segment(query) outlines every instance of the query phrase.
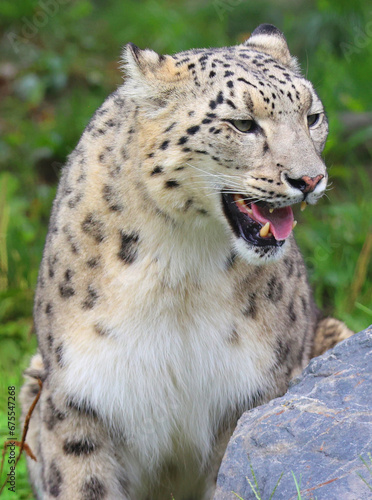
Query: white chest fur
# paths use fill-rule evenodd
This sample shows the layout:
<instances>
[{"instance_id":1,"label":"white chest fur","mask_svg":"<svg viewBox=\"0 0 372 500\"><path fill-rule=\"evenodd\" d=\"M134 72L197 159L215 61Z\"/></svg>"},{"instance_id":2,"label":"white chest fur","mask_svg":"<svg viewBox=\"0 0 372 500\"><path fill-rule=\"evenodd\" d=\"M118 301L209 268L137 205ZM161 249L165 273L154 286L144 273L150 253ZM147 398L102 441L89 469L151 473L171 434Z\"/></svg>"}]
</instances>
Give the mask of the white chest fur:
<instances>
[{"instance_id":1,"label":"white chest fur","mask_svg":"<svg viewBox=\"0 0 372 500\"><path fill-rule=\"evenodd\" d=\"M137 448L138 453L147 464L149 457L155 462L171 452L174 442L196 449L201 458L205 458L210 450L213 434L221 418L248 395L254 393L262 383L262 374L256 365L255 332L247 333L248 342L244 345L236 346L228 342L233 322L232 313L227 306L231 299L228 288L221 292L221 283L211 283L194 292L194 296L178 296L170 291L161 295L147 293L147 300L141 300L140 288L134 298L129 285L122 292L123 306L106 324L110 332L108 337L96 339L95 343L88 346L75 343L73 350L67 349L65 354L69 368L64 375L64 385L69 392L92 403L109 422Z\"/></svg>"}]
</instances>

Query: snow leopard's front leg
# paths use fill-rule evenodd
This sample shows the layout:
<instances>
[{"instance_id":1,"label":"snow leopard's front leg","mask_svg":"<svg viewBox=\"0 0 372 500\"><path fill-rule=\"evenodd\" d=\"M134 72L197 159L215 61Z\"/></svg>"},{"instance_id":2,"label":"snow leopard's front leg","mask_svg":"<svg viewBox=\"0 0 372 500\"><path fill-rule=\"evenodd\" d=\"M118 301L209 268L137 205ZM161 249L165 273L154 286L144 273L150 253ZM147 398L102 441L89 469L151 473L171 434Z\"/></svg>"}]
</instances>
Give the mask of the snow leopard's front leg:
<instances>
[{"instance_id":1,"label":"snow leopard's front leg","mask_svg":"<svg viewBox=\"0 0 372 500\"><path fill-rule=\"evenodd\" d=\"M79 405L71 400L60 400L48 386L48 382L44 381L42 393L32 416L26 441L37 459L37 463L29 458L30 479L37 499L85 500L125 500L131 498L129 474L124 465L125 443L110 435L109 428L88 405ZM22 391L23 418L25 417L38 389L36 378L29 377ZM37 376L35 371L31 374Z\"/></svg>"}]
</instances>

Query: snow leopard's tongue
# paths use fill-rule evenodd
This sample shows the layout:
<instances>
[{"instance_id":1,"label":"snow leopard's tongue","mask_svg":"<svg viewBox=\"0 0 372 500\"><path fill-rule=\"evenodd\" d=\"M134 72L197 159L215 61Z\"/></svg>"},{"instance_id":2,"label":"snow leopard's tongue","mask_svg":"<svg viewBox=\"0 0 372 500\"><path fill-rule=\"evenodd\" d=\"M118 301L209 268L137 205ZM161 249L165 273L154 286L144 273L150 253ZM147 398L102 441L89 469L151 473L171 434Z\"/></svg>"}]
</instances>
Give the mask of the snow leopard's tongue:
<instances>
[{"instance_id":1,"label":"snow leopard's tongue","mask_svg":"<svg viewBox=\"0 0 372 500\"><path fill-rule=\"evenodd\" d=\"M250 216L255 220L263 225L265 225L268 221L270 224L270 232L272 233L276 240L285 240L290 234L292 230L294 218L292 208L290 207L276 208L271 211L268 207L258 205L251 203L252 214Z\"/></svg>"}]
</instances>

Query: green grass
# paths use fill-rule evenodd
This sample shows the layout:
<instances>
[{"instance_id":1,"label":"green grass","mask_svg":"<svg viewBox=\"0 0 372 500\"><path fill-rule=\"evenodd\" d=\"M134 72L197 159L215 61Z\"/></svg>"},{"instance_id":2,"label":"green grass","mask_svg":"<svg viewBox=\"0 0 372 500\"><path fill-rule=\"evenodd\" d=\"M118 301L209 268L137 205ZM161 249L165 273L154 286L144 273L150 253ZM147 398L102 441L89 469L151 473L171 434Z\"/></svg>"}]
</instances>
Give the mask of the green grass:
<instances>
[{"instance_id":1,"label":"green grass","mask_svg":"<svg viewBox=\"0 0 372 500\"><path fill-rule=\"evenodd\" d=\"M298 482L297 479L293 471L291 471L291 473L293 477L295 483L296 491L298 496L298 500L301 500L301 474Z\"/></svg>"},{"instance_id":2,"label":"green grass","mask_svg":"<svg viewBox=\"0 0 372 500\"><path fill-rule=\"evenodd\" d=\"M371 453L368 453L368 461L361 456L360 457L361 460L365 466L369 474L371 484L366 480L362 474L358 473L357 472L358 475L361 479L367 486L372 492L372 457Z\"/></svg>"},{"instance_id":3,"label":"green grass","mask_svg":"<svg viewBox=\"0 0 372 500\"><path fill-rule=\"evenodd\" d=\"M342 48L345 41L355 45L355 27L363 31L370 19L369 1L361 0L352 3L334 0L316 0L317 8L308 0L289 4L271 1L223 3L224 9L217 11L215 1L144 0L139 10L136 0L103 2L84 0L64 3L33 36L27 36L25 23L32 24L41 6L34 0L15 1L3 0L0 4L0 84L0 331L0 441L6 439L7 387L15 384L18 394L22 383L21 374L36 346L32 328L32 301L50 210L61 166L74 147L90 117L104 99L122 80L118 62L122 45L131 41L144 48L148 46L162 53L169 53L193 47L226 45L244 39L254 27L262 22L272 22L285 31L292 52L299 56L304 71L316 86L327 107L331 128L326 154L333 184L327 198L298 216L299 220L295 233L304 254L318 305L346 322L349 327L357 331L372 323L372 298L371 225L372 201L370 197L372 152L372 129L368 126L350 134L339 118L341 113L372 110L372 89L369 76L372 72L372 41L347 58ZM17 470L17 494L11 498L32 498L28 487L23 458Z\"/></svg>"},{"instance_id":4,"label":"green grass","mask_svg":"<svg viewBox=\"0 0 372 500\"><path fill-rule=\"evenodd\" d=\"M260 492L258 482L252 465L250 461L249 463L250 469L253 479L253 483L247 476L246 478L251 489L255 496L257 500L263 500ZM279 477L275 486L268 500L272 500L276 490L284 474L284 472L282 472L282 473ZM243 500L240 496L233 492L235 496L241 500Z\"/></svg>"},{"instance_id":5,"label":"green grass","mask_svg":"<svg viewBox=\"0 0 372 500\"><path fill-rule=\"evenodd\" d=\"M255 474L251 461L249 459L249 465L253 480L247 477L246 478L251 489L257 500L267 500L262 497L260 491L258 481ZM301 475L298 481L293 471L291 471L295 486L295 491L297 494L297 500L302 500L301 489ZM371 453L368 453L368 461L361 456L360 457L361 461L365 466L372 480L372 457ZM285 472L282 472L268 500L273 500L275 492ZM358 472L356 473L372 492L372 485L367 481L363 475ZM243 498L233 491L232 493L240 500L244 500ZM315 500L318 498L315 496Z\"/></svg>"}]
</instances>

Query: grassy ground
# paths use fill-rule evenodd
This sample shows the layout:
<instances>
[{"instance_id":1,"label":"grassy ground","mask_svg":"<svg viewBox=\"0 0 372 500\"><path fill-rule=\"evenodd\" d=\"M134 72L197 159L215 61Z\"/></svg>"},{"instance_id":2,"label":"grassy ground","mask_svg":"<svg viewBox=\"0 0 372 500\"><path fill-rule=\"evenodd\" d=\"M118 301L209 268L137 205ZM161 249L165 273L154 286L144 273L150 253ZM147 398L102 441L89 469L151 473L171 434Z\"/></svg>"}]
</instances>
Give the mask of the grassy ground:
<instances>
[{"instance_id":1,"label":"grassy ground","mask_svg":"<svg viewBox=\"0 0 372 500\"><path fill-rule=\"evenodd\" d=\"M345 0L299 0L296 4L287 0L252 2L225 0L204 1L144 0L138 9L138 2L72 0L63 2L51 1L47 12L34 0L19 2L4 0L0 4L0 131L0 382L0 441L7 439L7 386L14 385L19 394L22 373L36 344L32 329L32 300L51 206L61 166L74 147L84 127L96 108L122 80L117 64L121 47L128 41L166 53L199 46L220 46L244 39L254 27L262 22L272 22L285 31L292 51L299 56L304 71L315 84L328 109L331 131L326 153L332 184L327 197L316 206L295 217L300 221L295 231L304 254L318 304L328 313L344 320L356 332L372 322L372 266L371 262L372 232L371 216L372 212L371 184L372 130L371 121L356 128L353 119L367 117L364 113L371 109L372 39L368 32L371 16L367 0L358 0L351 5ZM32 495L27 485L24 459L17 470L17 493L4 492L3 498L31 499ZM21 430L17 428L16 437L20 438Z\"/></svg>"}]
</instances>

